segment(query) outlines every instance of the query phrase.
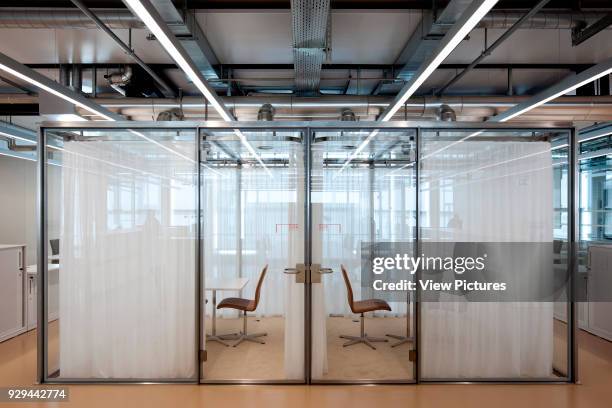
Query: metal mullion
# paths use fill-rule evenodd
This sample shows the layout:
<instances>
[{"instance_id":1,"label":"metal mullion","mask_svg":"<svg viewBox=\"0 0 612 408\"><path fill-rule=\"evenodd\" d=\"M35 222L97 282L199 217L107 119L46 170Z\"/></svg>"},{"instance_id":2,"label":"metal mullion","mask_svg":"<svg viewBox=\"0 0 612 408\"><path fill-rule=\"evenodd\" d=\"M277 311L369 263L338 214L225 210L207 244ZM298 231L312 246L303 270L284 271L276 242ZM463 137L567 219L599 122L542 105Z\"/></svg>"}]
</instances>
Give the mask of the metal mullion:
<instances>
[{"instance_id":1,"label":"metal mullion","mask_svg":"<svg viewBox=\"0 0 612 408\"><path fill-rule=\"evenodd\" d=\"M568 365L567 376L569 382L578 382L578 346L577 329L578 325L576 303L576 287L577 281L579 238L577 235L579 232L579 192L576 184L579 179L579 168L577 161L577 157L579 145L576 136L576 131L573 127L569 133L569 148L568 191L569 191L568 220L569 239L568 245L570 258L568 263L569 283L568 288L567 305L568 311L567 316L568 328Z\"/></svg>"},{"instance_id":2,"label":"metal mullion","mask_svg":"<svg viewBox=\"0 0 612 408\"><path fill-rule=\"evenodd\" d=\"M303 130L304 134L304 199L305 203L304 222L304 260L306 265L310 266L312 262L311 246L312 232L311 177L312 177L312 153L311 149L312 135L311 129L308 127ZM304 285L304 349L304 368L305 372L304 381L307 384L311 384L312 380L311 365L312 367L312 301L312 286L311 279L307 279Z\"/></svg>"},{"instance_id":3,"label":"metal mullion","mask_svg":"<svg viewBox=\"0 0 612 408\"><path fill-rule=\"evenodd\" d=\"M415 225L415 232L413 240L414 256L417 257L420 252L420 207L419 203L420 199L420 194L419 190L420 184L420 159L419 155L422 132L420 128L416 128L415 155L415 164L414 168L415 174ZM415 331L414 337L414 348L416 352L416 361L414 365L414 379L418 385L422 380L420 376L421 370L421 360L419 347L421 334L421 292L417 283L417 288L415 292L414 301L414 308L415 310L413 322ZM421 278L421 270L419 267L415 274L415 281L418 282Z\"/></svg>"},{"instance_id":4,"label":"metal mullion","mask_svg":"<svg viewBox=\"0 0 612 408\"><path fill-rule=\"evenodd\" d=\"M39 128L37 151L37 176L38 182L37 197L38 223L37 228L38 232L37 285L38 285L37 294L37 379L39 383L43 383L47 381L48 371L48 330L47 307L46 301L47 297L47 256L47 202L46 157L46 133L44 127Z\"/></svg>"},{"instance_id":5,"label":"metal mullion","mask_svg":"<svg viewBox=\"0 0 612 408\"><path fill-rule=\"evenodd\" d=\"M195 325L195 352L197 383L202 377L202 364L200 357L201 346L203 339L201 331L204 326L202 323L202 301L204 292L203 290L204 279L202 279L203 267L203 256L202 252L203 248L202 241L202 202L201 198L202 190L202 180L201 163L202 159L201 150L201 140L199 127L195 128L195 149L197 181L196 183L197 189L196 193L197 229L197 239L195 245L196 250L195 281L196 310Z\"/></svg>"}]
</instances>

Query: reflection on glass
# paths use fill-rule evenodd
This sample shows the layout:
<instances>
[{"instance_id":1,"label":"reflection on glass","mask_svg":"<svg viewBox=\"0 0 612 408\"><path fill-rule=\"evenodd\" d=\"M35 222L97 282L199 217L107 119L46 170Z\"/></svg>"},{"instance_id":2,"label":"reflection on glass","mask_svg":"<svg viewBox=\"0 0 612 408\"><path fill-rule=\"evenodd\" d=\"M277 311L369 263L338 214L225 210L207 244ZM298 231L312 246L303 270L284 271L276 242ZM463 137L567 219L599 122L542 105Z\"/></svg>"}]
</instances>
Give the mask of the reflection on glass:
<instances>
[{"instance_id":1,"label":"reflection on glass","mask_svg":"<svg viewBox=\"0 0 612 408\"><path fill-rule=\"evenodd\" d=\"M195 157L196 148L194 132L135 132L111 130L88 135L67 131L47 133L51 154L48 169L49 206L48 235L60 239L59 284L56 289L49 283L49 291L59 291L59 318L49 324L49 376L64 379L88 379L175 380L193 379L196 375L195 315L196 243L197 222L196 211L197 171Z\"/></svg>"},{"instance_id":2,"label":"reflection on glass","mask_svg":"<svg viewBox=\"0 0 612 408\"><path fill-rule=\"evenodd\" d=\"M546 265L553 258L555 276L567 276L567 210L568 206L567 177L567 133L491 131L466 132L454 131L423 131L420 147L419 210L420 239L433 243L445 241L458 242L558 242L556 254L544 254ZM459 294L441 292L439 301L422 303L421 359L422 377L428 379L541 379L565 377L567 373L567 325L557 313L567 313L566 293L558 292L559 302L471 302ZM537 283L541 278L536 270L533 280Z\"/></svg>"}]
</instances>

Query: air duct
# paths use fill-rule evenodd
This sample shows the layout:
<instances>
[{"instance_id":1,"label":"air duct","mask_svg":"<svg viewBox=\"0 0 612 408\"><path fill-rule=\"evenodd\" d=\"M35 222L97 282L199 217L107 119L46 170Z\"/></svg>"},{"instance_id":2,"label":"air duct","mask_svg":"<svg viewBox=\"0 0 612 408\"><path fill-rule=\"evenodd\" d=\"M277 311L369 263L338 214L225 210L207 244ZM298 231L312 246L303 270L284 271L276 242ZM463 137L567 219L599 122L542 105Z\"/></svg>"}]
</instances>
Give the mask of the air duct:
<instances>
[{"instance_id":1,"label":"air duct","mask_svg":"<svg viewBox=\"0 0 612 408\"><path fill-rule=\"evenodd\" d=\"M2 8L0 11L0 28L19 28L28 29L32 28L51 29L63 28L80 29L98 29L96 25L90 18L86 16L78 9L55 9L51 10L47 8L42 9L30 8L26 9L20 8ZM144 28L144 24L138 18L134 16L127 9L92 9L99 18L109 27L115 29L129 29L133 28L138 29Z\"/></svg>"},{"instance_id":2,"label":"air duct","mask_svg":"<svg viewBox=\"0 0 612 408\"><path fill-rule=\"evenodd\" d=\"M157 117L155 121L180 121L184 120L184 115L180 109L177 108L166 111L160 112Z\"/></svg>"},{"instance_id":3,"label":"air duct","mask_svg":"<svg viewBox=\"0 0 612 408\"><path fill-rule=\"evenodd\" d=\"M257 120L260 121L273 121L274 119L275 110L273 106L269 103L265 103L259 108L257 116Z\"/></svg>"},{"instance_id":4,"label":"air duct","mask_svg":"<svg viewBox=\"0 0 612 408\"><path fill-rule=\"evenodd\" d=\"M445 104L442 104L437 110L436 115L436 119L439 121L443 121L447 122L456 121L456 114L454 110L449 106Z\"/></svg>"},{"instance_id":5,"label":"air duct","mask_svg":"<svg viewBox=\"0 0 612 408\"><path fill-rule=\"evenodd\" d=\"M346 108L342 110L340 118L341 121L356 121L356 116L354 112L350 109L348 108Z\"/></svg>"},{"instance_id":6,"label":"air duct","mask_svg":"<svg viewBox=\"0 0 612 408\"><path fill-rule=\"evenodd\" d=\"M126 66L123 71L103 76L108 80L109 84L114 85L125 86L130 82L133 75L133 71L131 66Z\"/></svg>"}]
</instances>

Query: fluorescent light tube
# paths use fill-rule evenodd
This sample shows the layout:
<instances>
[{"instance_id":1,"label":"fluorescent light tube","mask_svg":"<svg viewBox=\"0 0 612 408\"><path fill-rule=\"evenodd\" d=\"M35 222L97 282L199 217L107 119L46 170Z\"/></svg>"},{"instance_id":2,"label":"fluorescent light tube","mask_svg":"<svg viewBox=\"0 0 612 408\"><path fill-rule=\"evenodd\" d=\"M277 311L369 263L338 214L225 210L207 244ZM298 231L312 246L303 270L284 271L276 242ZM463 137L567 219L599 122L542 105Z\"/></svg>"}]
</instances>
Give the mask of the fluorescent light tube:
<instances>
[{"instance_id":1,"label":"fluorescent light tube","mask_svg":"<svg viewBox=\"0 0 612 408\"><path fill-rule=\"evenodd\" d=\"M99 111L84 103L75 99L70 96L55 89L30 76L24 74L0 62L0 69L10 74L11 75L31 84L73 104L107 120L113 120L113 118L105 113Z\"/></svg>"},{"instance_id":2,"label":"fluorescent light tube","mask_svg":"<svg viewBox=\"0 0 612 408\"><path fill-rule=\"evenodd\" d=\"M480 0L472 3L460 18L460 20L450 29L442 40L440 45L428 60L424 62L416 73L407 83L397 96L392 104L387 107L380 117L379 121L387 123L401 107L440 65L488 12L496 4L498 0ZM340 174L348 165L369 143L380 131L375 129L358 147L347 160L339 171Z\"/></svg>"},{"instance_id":3,"label":"fluorescent light tube","mask_svg":"<svg viewBox=\"0 0 612 408\"><path fill-rule=\"evenodd\" d=\"M464 13L472 12L470 16L458 26L453 26L446 35L442 42L441 47L434 52L434 57L422 65L416 74L398 96L393 104L386 109L379 121L385 122L388 121L438 67L459 44L472 30L499 0L484 0L473 10L468 10ZM449 36L447 41L446 36Z\"/></svg>"},{"instance_id":4,"label":"fluorescent light tube","mask_svg":"<svg viewBox=\"0 0 612 408\"><path fill-rule=\"evenodd\" d=\"M222 106L213 92L203 81L196 71L194 66L187 60L182 51L177 48L168 35L174 35L159 24L156 19L140 0L123 0L143 22L170 55L171 57L206 98L218 113L222 117L224 121L233 121L232 117L226 109ZM153 7L149 2L148 7Z\"/></svg>"},{"instance_id":5,"label":"fluorescent light tube","mask_svg":"<svg viewBox=\"0 0 612 408\"><path fill-rule=\"evenodd\" d=\"M209 87L193 62L190 62L189 58L182 48L171 39L174 35L163 23L158 22L160 16L156 16L151 12L154 8L150 2L139 0L123 0L128 6L144 23L161 44L171 57L204 96L211 104L224 121L229 122L233 122L234 118L221 102L212 88ZM238 130L233 130L245 148L252 154L271 178L272 174L242 132Z\"/></svg>"}]
</instances>

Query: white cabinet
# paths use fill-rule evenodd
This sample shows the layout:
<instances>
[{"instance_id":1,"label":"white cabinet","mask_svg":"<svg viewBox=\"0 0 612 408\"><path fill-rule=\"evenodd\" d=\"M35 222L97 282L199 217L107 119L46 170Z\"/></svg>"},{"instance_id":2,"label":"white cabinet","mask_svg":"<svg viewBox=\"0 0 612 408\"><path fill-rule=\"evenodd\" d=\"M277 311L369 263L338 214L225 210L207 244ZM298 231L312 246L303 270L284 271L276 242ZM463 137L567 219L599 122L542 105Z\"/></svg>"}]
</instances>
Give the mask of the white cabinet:
<instances>
[{"instance_id":1,"label":"white cabinet","mask_svg":"<svg viewBox=\"0 0 612 408\"><path fill-rule=\"evenodd\" d=\"M584 329L612 341L612 302L605 300L609 300L612 292L612 245L593 245L589 247L587 296L589 300L587 311L587 318L588 324Z\"/></svg>"},{"instance_id":2,"label":"white cabinet","mask_svg":"<svg viewBox=\"0 0 612 408\"><path fill-rule=\"evenodd\" d=\"M25 245L0 245L0 342L24 332L26 330L27 318L26 288L25 267Z\"/></svg>"},{"instance_id":3,"label":"white cabinet","mask_svg":"<svg viewBox=\"0 0 612 408\"><path fill-rule=\"evenodd\" d=\"M27 328L29 330L36 328L37 324L37 299L38 293L37 270L36 264L27 267L28 272L27 281ZM59 301L59 264L48 264L48 321L50 322L58 318Z\"/></svg>"}]
</instances>

